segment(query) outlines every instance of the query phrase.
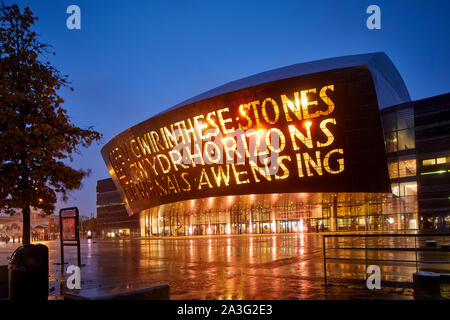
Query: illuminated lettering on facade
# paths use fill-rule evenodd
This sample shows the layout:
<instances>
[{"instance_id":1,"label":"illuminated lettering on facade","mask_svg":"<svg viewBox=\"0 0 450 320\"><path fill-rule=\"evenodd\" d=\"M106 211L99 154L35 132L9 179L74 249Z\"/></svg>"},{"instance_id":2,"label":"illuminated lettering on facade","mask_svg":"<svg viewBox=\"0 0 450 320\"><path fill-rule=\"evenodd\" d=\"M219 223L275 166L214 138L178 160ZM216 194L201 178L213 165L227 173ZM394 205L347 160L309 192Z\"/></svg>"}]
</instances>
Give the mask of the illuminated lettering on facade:
<instances>
[{"instance_id":1,"label":"illuminated lettering on facade","mask_svg":"<svg viewBox=\"0 0 450 320\"><path fill-rule=\"evenodd\" d=\"M108 160L117 177L130 205L136 201L192 192L194 190L205 190L230 187L246 184L256 184L287 179L290 175L294 175L300 179L306 177L341 174L345 169L345 160L343 147L335 143L334 131L339 130L339 125L333 115L335 104L330 96L335 90L334 84L328 84L319 88L310 88L293 92L282 92L278 95L220 108L149 130L142 135L130 138L128 143L119 144L108 153ZM201 170L189 170L197 167Z\"/></svg>"},{"instance_id":2,"label":"illuminated lettering on facade","mask_svg":"<svg viewBox=\"0 0 450 320\"><path fill-rule=\"evenodd\" d=\"M371 74L365 69L342 71L330 71L313 77L309 75L267 83L212 97L168 111L133 127L114 138L103 148L102 153L109 170L131 214L159 205L178 201L217 196L266 193L307 192L385 192L389 185L385 157L382 132L376 96L371 83L366 84L365 91L353 90L353 82L345 81L354 74L365 81L371 81Z\"/></svg>"}]
</instances>

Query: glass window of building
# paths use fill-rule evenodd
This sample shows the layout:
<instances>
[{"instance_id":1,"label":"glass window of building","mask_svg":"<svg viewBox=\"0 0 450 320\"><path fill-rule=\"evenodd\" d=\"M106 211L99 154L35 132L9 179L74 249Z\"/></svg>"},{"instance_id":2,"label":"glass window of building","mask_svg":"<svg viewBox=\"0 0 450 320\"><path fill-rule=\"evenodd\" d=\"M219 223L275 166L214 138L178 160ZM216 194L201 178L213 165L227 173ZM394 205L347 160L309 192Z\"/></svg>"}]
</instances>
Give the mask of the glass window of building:
<instances>
[{"instance_id":1,"label":"glass window of building","mask_svg":"<svg viewBox=\"0 0 450 320\"><path fill-rule=\"evenodd\" d=\"M414 129L410 128L412 129L407 129L398 131L398 151L412 149L416 148L415 147L415 136Z\"/></svg>"},{"instance_id":2,"label":"glass window of building","mask_svg":"<svg viewBox=\"0 0 450 320\"><path fill-rule=\"evenodd\" d=\"M400 183L400 196L412 196L417 195L417 182L409 182L405 183Z\"/></svg>"},{"instance_id":3,"label":"glass window of building","mask_svg":"<svg viewBox=\"0 0 450 320\"><path fill-rule=\"evenodd\" d=\"M414 158L410 159L400 158L399 161L399 177L403 177L414 176L416 175L416 161Z\"/></svg>"},{"instance_id":4,"label":"glass window of building","mask_svg":"<svg viewBox=\"0 0 450 320\"><path fill-rule=\"evenodd\" d=\"M427 160L423 160L422 163L423 166L431 165L435 165L436 164L436 160L434 159L425 159Z\"/></svg>"},{"instance_id":5,"label":"glass window of building","mask_svg":"<svg viewBox=\"0 0 450 320\"><path fill-rule=\"evenodd\" d=\"M395 131L391 132L385 133L385 135L386 151L389 153L398 151L397 150L397 133L398 132Z\"/></svg>"},{"instance_id":6,"label":"glass window of building","mask_svg":"<svg viewBox=\"0 0 450 320\"><path fill-rule=\"evenodd\" d=\"M397 125L396 114L394 113L388 113L390 114L385 114L383 117L383 121L382 121L384 132L387 133L392 132L397 130Z\"/></svg>"},{"instance_id":7,"label":"glass window of building","mask_svg":"<svg viewBox=\"0 0 450 320\"><path fill-rule=\"evenodd\" d=\"M398 110L397 113L397 130L401 130L411 128L415 127L414 126L414 113L413 108L407 108L409 109Z\"/></svg>"}]
</instances>

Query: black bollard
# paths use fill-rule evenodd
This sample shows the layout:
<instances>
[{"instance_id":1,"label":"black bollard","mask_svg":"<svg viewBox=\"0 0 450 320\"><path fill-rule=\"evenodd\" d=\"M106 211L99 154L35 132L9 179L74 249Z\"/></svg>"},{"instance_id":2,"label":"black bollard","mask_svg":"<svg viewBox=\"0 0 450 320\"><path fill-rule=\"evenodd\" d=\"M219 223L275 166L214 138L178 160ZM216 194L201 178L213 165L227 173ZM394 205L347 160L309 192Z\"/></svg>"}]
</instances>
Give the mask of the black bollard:
<instances>
[{"instance_id":1,"label":"black bollard","mask_svg":"<svg viewBox=\"0 0 450 320\"><path fill-rule=\"evenodd\" d=\"M0 299L7 298L8 298L8 266L6 265L0 265Z\"/></svg>"},{"instance_id":2,"label":"black bollard","mask_svg":"<svg viewBox=\"0 0 450 320\"><path fill-rule=\"evenodd\" d=\"M413 275L414 293L417 298L441 298L440 289L440 275L435 273L429 272L415 272Z\"/></svg>"},{"instance_id":3,"label":"black bollard","mask_svg":"<svg viewBox=\"0 0 450 320\"><path fill-rule=\"evenodd\" d=\"M16 249L10 258L8 267L9 271L9 300L22 301L28 300L41 301L48 299L48 248L42 244L27 244Z\"/></svg>"}]
</instances>

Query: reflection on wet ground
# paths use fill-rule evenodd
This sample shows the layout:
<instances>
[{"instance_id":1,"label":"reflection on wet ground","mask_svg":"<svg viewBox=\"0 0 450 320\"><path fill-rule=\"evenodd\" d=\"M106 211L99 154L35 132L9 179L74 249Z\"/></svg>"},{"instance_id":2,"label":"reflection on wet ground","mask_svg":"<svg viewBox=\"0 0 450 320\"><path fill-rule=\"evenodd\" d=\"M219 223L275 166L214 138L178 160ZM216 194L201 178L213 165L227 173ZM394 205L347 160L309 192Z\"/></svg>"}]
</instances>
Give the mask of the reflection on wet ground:
<instances>
[{"instance_id":1,"label":"reflection on wet ground","mask_svg":"<svg viewBox=\"0 0 450 320\"><path fill-rule=\"evenodd\" d=\"M323 263L322 236L315 234L292 234L286 235L231 236L166 239L150 239L146 238L115 240L82 240L82 288L121 286L127 288L140 287L161 284L169 284L171 288L171 299L342 299L355 297L355 294L367 298L373 297L380 298L380 292L386 297L385 291L373 292L366 289L359 289L362 283L356 284L355 279L365 279L365 261L328 261L327 266L327 274L333 286L327 288L323 286ZM407 282L412 280L412 275L416 270L416 263L370 262L381 266L382 280ZM365 250L351 248L364 246L359 239L329 240L327 247L327 256L334 256L358 258L365 258ZM50 261L51 285L54 289L52 295L60 295L60 284L65 284L64 277L59 266L60 256L58 241L44 242L49 247ZM368 250L368 256L373 259L388 259L415 260L416 251L398 251ZM450 252L434 252L418 252L419 259L433 259L450 260ZM411 247L410 239L392 239L382 243L373 243L373 246ZM0 247L0 264L6 264L6 257L16 245L2 243ZM76 264L76 248L66 247L66 263ZM450 272L450 264L427 264L426 268L438 266L440 270ZM411 291L395 289L387 293L405 293L401 297L411 298ZM336 247L347 248L343 250L331 249ZM422 270L425 265L417 265Z\"/></svg>"}]
</instances>

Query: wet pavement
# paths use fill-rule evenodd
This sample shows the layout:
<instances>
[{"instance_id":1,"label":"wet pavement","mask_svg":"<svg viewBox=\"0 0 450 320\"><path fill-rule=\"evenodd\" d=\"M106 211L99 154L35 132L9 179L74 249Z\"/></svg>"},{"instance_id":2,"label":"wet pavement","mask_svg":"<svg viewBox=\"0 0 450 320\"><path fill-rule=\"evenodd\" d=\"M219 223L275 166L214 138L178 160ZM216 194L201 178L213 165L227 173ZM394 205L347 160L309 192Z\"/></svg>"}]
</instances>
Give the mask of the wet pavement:
<instances>
[{"instance_id":1,"label":"wet pavement","mask_svg":"<svg viewBox=\"0 0 450 320\"><path fill-rule=\"evenodd\" d=\"M413 294L411 287L412 275L416 270L416 262L370 262L381 266L382 290L369 290L365 288L365 261L329 260L327 264L328 281L333 285L327 287L323 286L324 274L322 242L322 236L314 234L200 237L169 239L150 239L146 238L105 240L101 239L81 240L82 265L82 289L103 288L108 291L110 287L125 290L169 283L171 290L171 299L413 299ZM397 259L415 261L416 253L419 260L450 260L450 252L406 250L414 239L402 239L370 240L373 247L396 247L404 251L368 250L367 254L370 259ZM58 297L64 292L72 292L65 287L65 274L61 271L59 241L42 242L49 247L51 296ZM361 239L327 239L327 257L364 258L366 253ZM0 243L0 265L7 263L7 258L18 244ZM450 264L417 264L419 270L431 269L450 273ZM65 247L66 263L76 264L76 247ZM345 248L340 251L332 248Z\"/></svg>"}]
</instances>

